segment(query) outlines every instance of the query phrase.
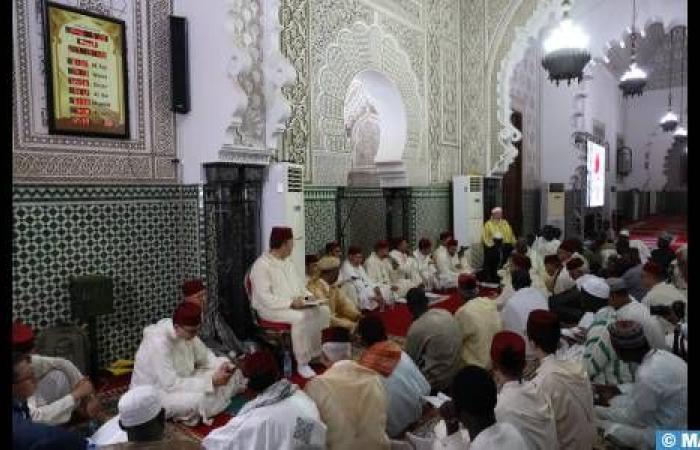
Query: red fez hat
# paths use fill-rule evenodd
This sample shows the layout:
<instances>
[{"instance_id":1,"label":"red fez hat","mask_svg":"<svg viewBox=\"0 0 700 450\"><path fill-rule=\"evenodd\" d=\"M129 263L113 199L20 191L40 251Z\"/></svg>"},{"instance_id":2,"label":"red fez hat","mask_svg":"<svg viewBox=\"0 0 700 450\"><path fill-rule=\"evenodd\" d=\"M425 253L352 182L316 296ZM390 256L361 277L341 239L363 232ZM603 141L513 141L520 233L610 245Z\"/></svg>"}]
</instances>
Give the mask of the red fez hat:
<instances>
[{"instance_id":1,"label":"red fez hat","mask_svg":"<svg viewBox=\"0 0 700 450\"><path fill-rule=\"evenodd\" d=\"M561 265L561 261L557 255L547 255L544 259L544 264L557 265L557 266Z\"/></svg>"},{"instance_id":2,"label":"red fez hat","mask_svg":"<svg viewBox=\"0 0 700 450\"><path fill-rule=\"evenodd\" d=\"M12 328L12 344L15 349L22 351L30 351L34 346L34 339L35 337L32 328L18 320L14 320Z\"/></svg>"},{"instance_id":3,"label":"red fez hat","mask_svg":"<svg viewBox=\"0 0 700 450\"><path fill-rule=\"evenodd\" d=\"M447 247L456 246L458 246L458 241L454 239L450 239L447 243Z\"/></svg>"},{"instance_id":4,"label":"red fez hat","mask_svg":"<svg viewBox=\"0 0 700 450\"><path fill-rule=\"evenodd\" d=\"M201 318L202 310L198 305L188 302L183 302L178 305L173 315L173 324L184 326L197 326L201 324Z\"/></svg>"},{"instance_id":5,"label":"red fez hat","mask_svg":"<svg viewBox=\"0 0 700 450\"><path fill-rule=\"evenodd\" d=\"M432 244L430 240L426 238L421 238L419 242L419 249L423 249L428 248L432 246Z\"/></svg>"},{"instance_id":6,"label":"red fez hat","mask_svg":"<svg viewBox=\"0 0 700 450\"><path fill-rule=\"evenodd\" d=\"M571 258L566 264L566 270L570 272L580 268L584 266L584 261L580 258Z\"/></svg>"},{"instance_id":7,"label":"red fez hat","mask_svg":"<svg viewBox=\"0 0 700 450\"><path fill-rule=\"evenodd\" d=\"M440 241L442 241L448 238L453 236L452 232L446 231L445 231L440 234Z\"/></svg>"},{"instance_id":8,"label":"red fez hat","mask_svg":"<svg viewBox=\"0 0 700 450\"><path fill-rule=\"evenodd\" d=\"M527 335L531 338L538 336L548 336L555 331L559 333L559 322L557 314L547 310L543 310L534 310L529 314L527 322Z\"/></svg>"},{"instance_id":9,"label":"red fez hat","mask_svg":"<svg viewBox=\"0 0 700 450\"><path fill-rule=\"evenodd\" d=\"M518 269L530 270L531 266L532 266L531 261L529 257L516 252L511 255L511 261L513 266Z\"/></svg>"},{"instance_id":10,"label":"red fez hat","mask_svg":"<svg viewBox=\"0 0 700 450\"><path fill-rule=\"evenodd\" d=\"M265 375L269 374L276 378L279 376L279 366L274 356L268 351L260 351L246 355L241 362L241 370L246 378L251 378L255 376Z\"/></svg>"},{"instance_id":11,"label":"red fez hat","mask_svg":"<svg viewBox=\"0 0 700 450\"><path fill-rule=\"evenodd\" d=\"M182 286L182 290L185 297L188 297L204 290L205 288L204 284L203 284L202 280L198 279L190 279L192 280L185 281Z\"/></svg>"},{"instance_id":12,"label":"red fez hat","mask_svg":"<svg viewBox=\"0 0 700 450\"><path fill-rule=\"evenodd\" d=\"M663 276L663 268L659 265L653 261L649 261L643 265L643 271L653 275L656 276Z\"/></svg>"},{"instance_id":13,"label":"red fez hat","mask_svg":"<svg viewBox=\"0 0 700 450\"><path fill-rule=\"evenodd\" d=\"M322 333L322 343L332 342L341 343L351 342L350 338L350 334L348 329L343 327L329 327L331 328L324 329Z\"/></svg>"},{"instance_id":14,"label":"red fez hat","mask_svg":"<svg viewBox=\"0 0 700 450\"><path fill-rule=\"evenodd\" d=\"M491 345L491 358L494 363L499 364L502 360L503 353L508 350L513 357L517 358L518 362L522 361L523 367L525 363L526 344L524 339L517 333L510 331L501 331L494 335Z\"/></svg>"},{"instance_id":15,"label":"red fez hat","mask_svg":"<svg viewBox=\"0 0 700 450\"><path fill-rule=\"evenodd\" d=\"M477 277L472 274L461 273L458 278L458 284L461 289L467 290L476 289L477 287Z\"/></svg>"},{"instance_id":16,"label":"red fez hat","mask_svg":"<svg viewBox=\"0 0 700 450\"><path fill-rule=\"evenodd\" d=\"M375 245L375 250L384 249L388 249L389 247L389 242L386 240L379 240Z\"/></svg>"},{"instance_id":17,"label":"red fez hat","mask_svg":"<svg viewBox=\"0 0 700 450\"><path fill-rule=\"evenodd\" d=\"M318 262L319 259L318 256L311 254L305 256L305 265L307 266L314 263Z\"/></svg>"},{"instance_id":18,"label":"red fez hat","mask_svg":"<svg viewBox=\"0 0 700 450\"><path fill-rule=\"evenodd\" d=\"M293 233L291 228L287 227L273 227L270 236L270 240L281 242L285 242L288 240L293 239Z\"/></svg>"},{"instance_id":19,"label":"red fez hat","mask_svg":"<svg viewBox=\"0 0 700 450\"><path fill-rule=\"evenodd\" d=\"M355 246L350 246L348 250L348 255L353 255L362 254L362 250L359 247Z\"/></svg>"},{"instance_id":20,"label":"red fez hat","mask_svg":"<svg viewBox=\"0 0 700 450\"><path fill-rule=\"evenodd\" d=\"M577 251L578 247L577 243L575 240L571 239L566 239L568 240L565 240L560 244L559 249L566 251L570 253L574 253Z\"/></svg>"}]
</instances>

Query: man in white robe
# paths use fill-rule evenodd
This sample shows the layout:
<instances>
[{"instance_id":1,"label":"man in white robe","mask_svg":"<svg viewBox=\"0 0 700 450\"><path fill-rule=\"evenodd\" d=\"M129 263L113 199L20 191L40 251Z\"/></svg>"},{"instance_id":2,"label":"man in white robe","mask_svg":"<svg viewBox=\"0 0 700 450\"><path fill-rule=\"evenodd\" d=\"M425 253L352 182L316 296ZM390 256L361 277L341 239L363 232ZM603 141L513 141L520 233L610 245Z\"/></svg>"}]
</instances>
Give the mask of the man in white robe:
<instances>
[{"instance_id":1,"label":"man in white robe","mask_svg":"<svg viewBox=\"0 0 700 450\"><path fill-rule=\"evenodd\" d=\"M509 331L502 331L495 335L491 347L492 366L496 383L500 388L495 413L497 421L511 423L519 431L526 442L528 449L556 449L558 444L553 409L547 399L532 382L523 381L523 373L526 363L526 342L520 334Z\"/></svg>"},{"instance_id":2,"label":"man in white robe","mask_svg":"<svg viewBox=\"0 0 700 450\"><path fill-rule=\"evenodd\" d=\"M602 320L610 318L617 320L631 320L641 323L648 342L654 349L668 349L662 328L658 321L650 314L649 307L641 303L630 298L626 284L622 278L608 278L606 281L610 288L610 293L609 306L600 309L596 314L596 320Z\"/></svg>"},{"instance_id":3,"label":"man in white robe","mask_svg":"<svg viewBox=\"0 0 700 450\"><path fill-rule=\"evenodd\" d=\"M536 356L540 363L532 382L549 401L553 408L556 425L557 440L561 449L574 450L590 450L596 438L595 419L592 389L582 362L578 359L569 358L565 359L556 356L561 336L560 324L557 315L549 311L535 310L529 316L527 326L527 335L533 346Z\"/></svg>"},{"instance_id":4,"label":"man in white robe","mask_svg":"<svg viewBox=\"0 0 700 450\"><path fill-rule=\"evenodd\" d=\"M311 360L320 356L321 348L321 334L323 329L328 327L330 322L330 309L325 305L307 305L306 297L311 297L304 285L304 279L297 271L289 257L293 249L293 235L290 227L273 227L270 237L270 250L259 257L252 266L250 273L251 291L251 306L261 318L268 321L288 323L291 325L291 333L292 347L297 364L297 371L303 378L310 378L316 375L309 364Z\"/></svg>"},{"instance_id":5,"label":"man in white robe","mask_svg":"<svg viewBox=\"0 0 700 450\"><path fill-rule=\"evenodd\" d=\"M426 290L427 291L431 291L438 285L437 270L432 254L432 245L429 239L423 238L419 241L418 248L414 251L413 255L417 263L419 273Z\"/></svg>"},{"instance_id":6,"label":"man in white robe","mask_svg":"<svg viewBox=\"0 0 700 450\"><path fill-rule=\"evenodd\" d=\"M387 304L392 304L399 295L400 288L397 284L393 282L393 273L397 265L389 256L389 242L384 239L376 243L374 252L371 253L364 263L365 270L370 280L381 289L387 290L392 293L385 299Z\"/></svg>"},{"instance_id":7,"label":"man in white robe","mask_svg":"<svg viewBox=\"0 0 700 450\"><path fill-rule=\"evenodd\" d=\"M360 310L373 310L379 307L383 303L385 303L387 298L391 298L392 294L391 290L386 286L380 286L374 283L369 277L362 264L363 260L362 250L357 247L350 247L348 250L348 257L342 264L339 278L337 283L343 291L355 304Z\"/></svg>"},{"instance_id":8,"label":"man in white robe","mask_svg":"<svg viewBox=\"0 0 700 450\"><path fill-rule=\"evenodd\" d=\"M555 237L555 230L551 225L547 225L543 228L541 236L537 237L532 247L535 252L543 259L549 255L556 255L558 249L561 244L561 241Z\"/></svg>"},{"instance_id":9,"label":"man in white robe","mask_svg":"<svg viewBox=\"0 0 700 450\"><path fill-rule=\"evenodd\" d=\"M608 404L609 396L601 399L604 406L596 406L596 413L607 438L620 445L643 450L656 448L655 431L665 429L670 430L687 429L688 371L686 362L667 351L652 349L647 342L640 324L633 321L618 321L608 326L613 346L620 359L638 366L635 375L635 382L619 386L618 390L609 395L621 394L613 397Z\"/></svg>"},{"instance_id":10,"label":"man in white robe","mask_svg":"<svg viewBox=\"0 0 700 450\"><path fill-rule=\"evenodd\" d=\"M651 252L647 245L641 240L637 239L630 239L630 233L628 229L624 229L619 232L618 238L618 243L622 241L624 246L625 241L630 248L635 248L639 250L640 261L644 264L649 260L651 256Z\"/></svg>"},{"instance_id":11,"label":"man in white robe","mask_svg":"<svg viewBox=\"0 0 700 450\"><path fill-rule=\"evenodd\" d=\"M665 281L665 270L655 262L649 261L643 266L642 273L642 283L648 291L641 302L649 308L656 306L664 306L669 307L676 302L687 304L687 297L673 285ZM655 316L663 330L665 335L672 334L674 330L675 325L659 314Z\"/></svg>"},{"instance_id":12,"label":"man in white robe","mask_svg":"<svg viewBox=\"0 0 700 450\"><path fill-rule=\"evenodd\" d=\"M204 345L197 335L201 324L201 309L195 303L183 302L176 308L172 318L167 318L145 328L142 340L136 353L133 373L131 379L131 388L146 385L152 386L157 390L167 418L184 422L194 427L201 420L206 424L211 423L213 417L223 411L229 404L232 396L242 391L245 387L240 370L234 368L227 357L216 357L213 352Z\"/></svg>"},{"instance_id":13,"label":"man in white robe","mask_svg":"<svg viewBox=\"0 0 700 450\"><path fill-rule=\"evenodd\" d=\"M589 268L587 260L578 252L579 246L575 240L567 239L560 246L557 253L563 267L557 276L554 284L553 293L558 295L576 285L575 281L571 276L566 268L566 265L571 259L578 258L584 262L582 271L588 272Z\"/></svg>"},{"instance_id":14,"label":"man in white robe","mask_svg":"<svg viewBox=\"0 0 700 450\"><path fill-rule=\"evenodd\" d=\"M470 268L464 268L461 263L457 252L458 246L458 242L453 239L449 239L446 246L441 246L436 249L434 254L440 287L445 288L456 288L459 275L463 273L467 274L471 273Z\"/></svg>"},{"instance_id":15,"label":"man in white robe","mask_svg":"<svg viewBox=\"0 0 700 450\"><path fill-rule=\"evenodd\" d=\"M401 238L396 240L394 249L389 253L389 257L395 265L392 271L392 282L399 287L396 295L400 298L404 298L409 289L423 285L423 282L416 259L409 253L409 249L408 240Z\"/></svg>"},{"instance_id":16,"label":"man in white robe","mask_svg":"<svg viewBox=\"0 0 700 450\"><path fill-rule=\"evenodd\" d=\"M440 407L440 412L444 420L439 423L435 430L436 438L433 445L433 450L522 450L528 448L525 440L516 427L507 421L497 421L495 410L497 403L497 389L494 381L489 372L478 366L467 366L457 373L452 385L453 400L447 402ZM466 430L459 430L462 424Z\"/></svg>"},{"instance_id":17,"label":"man in white robe","mask_svg":"<svg viewBox=\"0 0 700 450\"><path fill-rule=\"evenodd\" d=\"M256 394L255 398L247 402L243 407L227 424L212 431L202 440L202 447L206 450L276 450L280 449L299 450L324 449L326 442L326 426L321 420L317 406L305 392L281 377L277 362L270 353L258 352L246 357L243 361L244 373L249 380L248 388Z\"/></svg>"}]
</instances>

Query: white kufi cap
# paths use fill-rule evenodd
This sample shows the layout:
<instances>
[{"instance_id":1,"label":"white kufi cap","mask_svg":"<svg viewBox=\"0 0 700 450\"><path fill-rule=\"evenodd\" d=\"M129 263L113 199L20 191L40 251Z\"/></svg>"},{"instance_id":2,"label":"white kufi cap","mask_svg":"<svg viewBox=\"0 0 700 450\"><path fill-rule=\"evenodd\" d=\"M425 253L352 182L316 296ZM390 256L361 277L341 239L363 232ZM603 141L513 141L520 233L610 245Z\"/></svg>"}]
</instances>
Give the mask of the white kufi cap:
<instances>
[{"instance_id":1,"label":"white kufi cap","mask_svg":"<svg viewBox=\"0 0 700 450\"><path fill-rule=\"evenodd\" d=\"M629 230L625 229L624 229L619 232L620 237L621 236L624 236L629 237L630 235L630 234Z\"/></svg>"},{"instance_id":2,"label":"white kufi cap","mask_svg":"<svg viewBox=\"0 0 700 450\"><path fill-rule=\"evenodd\" d=\"M144 385L133 388L126 392L121 398L118 403L119 420L124 427L131 427L141 425L153 419L160 413L162 406L157 393L155 389L151 386Z\"/></svg>"},{"instance_id":3,"label":"white kufi cap","mask_svg":"<svg viewBox=\"0 0 700 450\"><path fill-rule=\"evenodd\" d=\"M581 289L585 290L589 294L601 299L608 299L610 294L610 287L606 281L602 278L590 275L588 275L583 277L584 279L581 285Z\"/></svg>"}]
</instances>

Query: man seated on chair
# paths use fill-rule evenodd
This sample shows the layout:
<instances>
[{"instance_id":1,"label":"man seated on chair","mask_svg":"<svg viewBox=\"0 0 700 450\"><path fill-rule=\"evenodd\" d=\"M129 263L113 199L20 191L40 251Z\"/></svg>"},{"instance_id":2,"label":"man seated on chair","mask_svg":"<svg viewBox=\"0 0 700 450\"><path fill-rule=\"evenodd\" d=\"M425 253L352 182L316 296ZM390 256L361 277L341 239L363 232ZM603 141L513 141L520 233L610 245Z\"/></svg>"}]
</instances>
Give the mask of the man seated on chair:
<instances>
[{"instance_id":1,"label":"man seated on chair","mask_svg":"<svg viewBox=\"0 0 700 450\"><path fill-rule=\"evenodd\" d=\"M419 242L418 247L414 252L413 255L417 263L419 273L426 290L431 291L438 285L437 272L437 268L432 253L432 244L430 240L426 238L421 238Z\"/></svg>"},{"instance_id":2,"label":"man seated on chair","mask_svg":"<svg viewBox=\"0 0 700 450\"><path fill-rule=\"evenodd\" d=\"M390 299L393 294L388 286L381 286L374 283L369 277L362 264L363 260L362 250L355 246L348 248L348 257L343 263L341 267L340 277L338 282L342 289L360 310L373 310L385 303Z\"/></svg>"},{"instance_id":3,"label":"man seated on chair","mask_svg":"<svg viewBox=\"0 0 700 450\"><path fill-rule=\"evenodd\" d=\"M392 279L392 273L399 265L389 257L389 242L385 240L380 240L375 245L375 249L366 260L364 264L365 270L369 278L374 284L390 291L390 295L385 299L387 304L392 304L399 293L399 286L394 283Z\"/></svg>"},{"instance_id":4,"label":"man seated on chair","mask_svg":"<svg viewBox=\"0 0 700 450\"><path fill-rule=\"evenodd\" d=\"M339 275L340 261L337 257L327 255L322 257L317 263L318 273L307 284L307 288L317 299L324 299L327 303L330 310L330 324L334 327L344 327L351 331L355 329L361 314L354 304L336 284Z\"/></svg>"},{"instance_id":5,"label":"man seated on chair","mask_svg":"<svg viewBox=\"0 0 700 450\"><path fill-rule=\"evenodd\" d=\"M122 395L118 403L118 415L107 422L94 433L90 440L100 448L104 446L126 442L154 442L162 440L165 429L165 410L162 405L156 389L152 386L144 385L131 389Z\"/></svg>"},{"instance_id":6,"label":"man seated on chair","mask_svg":"<svg viewBox=\"0 0 700 450\"><path fill-rule=\"evenodd\" d=\"M404 298L409 289L416 287L423 287L423 281L420 274L417 261L409 252L409 246L408 241L404 238L399 238L394 241L394 248L389 254L389 260L391 260L393 265L392 270L392 282L399 287L397 294L399 298Z\"/></svg>"},{"instance_id":7,"label":"man seated on chair","mask_svg":"<svg viewBox=\"0 0 700 450\"><path fill-rule=\"evenodd\" d=\"M240 371L234 367L226 357L216 357L212 351L204 345L198 336L202 318L201 309L193 303L184 302L177 306L172 317L163 319L156 323L148 326L144 329L143 338L136 353L133 373L131 380L131 388L146 385L153 386L158 392L162 404L166 411L166 417L181 421L193 426L199 423L200 419L209 425L213 417L223 411L228 405L232 396L244 389L244 381Z\"/></svg>"},{"instance_id":8,"label":"man seated on chair","mask_svg":"<svg viewBox=\"0 0 700 450\"><path fill-rule=\"evenodd\" d=\"M34 353L35 347L34 331L28 326L19 321L14 321L12 330L13 350L29 356L36 385L33 394L27 398L27 404L32 422L54 425L64 424L69 422L74 412L103 421L109 418L103 410L99 401L95 395L93 386L89 379L82 374L71 361L63 358L45 356Z\"/></svg>"},{"instance_id":9,"label":"man seated on chair","mask_svg":"<svg viewBox=\"0 0 700 450\"><path fill-rule=\"evenodd\" d=\"M435 259L439 282L442 288L452 288L457 287L457 280L460 274L464 273L466 274L470 273L470 268L462 266L458 253L458 241L453 239L449 239L444 247L442 246L435 251Z\"/></svg>"},{"instance_id":10,"label":"man seated on chair","mask_svg":"<svg viewBox=\"0 0 700 450\"><path fill-rule=\"evenodd\" d=\"M324 337L322 362L327 367L326 371L306 384L305 391L315 402L319 410L322 420L327 426L326 448L330 450L389 450L390 442L386 433L387 411L387 395L380 374L351 359L351 347L349 331L343 328L332 328Z\"/></svg>"},{"instance_id":11,"label":"man seated on chair","mask_svg":"<svg viewBox=\"0 0 700 450\"><path fill-rule=\"evenodd\" d=\"M326 447L326 426L322 421L317 407L313 400L295 385L282 378L278 364L273 355L268 352L256 352L245 357L242 362L243 372L249 380L248 387L256 396L248 401L227 424L212 431L202 440L202 448L209 450L240 450L321 449Z\"/></svg>"},{"instance_id":12,"label":"man seated on chair","mask_svg":"<svg viewBox=\"0 0 700 450\"><path fill-rule=\"evenodd\" d=\"M260 256L253 265L250 274L252 289L251 305L262 320L287 323L291 324L291 338L293 351L296 359L298 373L306 379L316 375L309 364L312 359L320 356L321 348L321 334L323 329L328 327L330 319L330 311L326 305L307 306L305 299L307 292L303 283L304 279L297 271L289 257L293 249L293 236L292 229L287 227L274 227L270 233L269 251Z\"/></svg>"}]
</instances>

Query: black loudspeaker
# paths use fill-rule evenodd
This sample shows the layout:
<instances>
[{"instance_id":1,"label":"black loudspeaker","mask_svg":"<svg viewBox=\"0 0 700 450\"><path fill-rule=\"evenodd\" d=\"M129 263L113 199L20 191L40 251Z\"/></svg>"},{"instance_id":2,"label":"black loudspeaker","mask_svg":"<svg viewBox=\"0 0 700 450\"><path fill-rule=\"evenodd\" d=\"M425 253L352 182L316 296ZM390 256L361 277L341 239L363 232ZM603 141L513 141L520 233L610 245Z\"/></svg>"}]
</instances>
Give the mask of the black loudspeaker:
<instances>
[{"instance_id":1,"label":"black loudspeaker","mask_svg":"<svg viewBox=\"0 0 700 450\"><path fill-rule=\"evenodd\" d=\"M171 48L171 72L172 94L172 111L179 113L188 113L190 109L189 74L189 63L188 44L187 21L185 17L170 16Z\"/></svg>"}]
</instances>

